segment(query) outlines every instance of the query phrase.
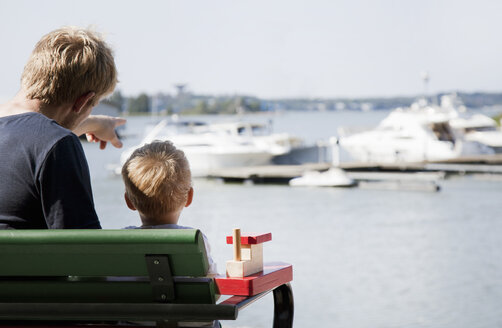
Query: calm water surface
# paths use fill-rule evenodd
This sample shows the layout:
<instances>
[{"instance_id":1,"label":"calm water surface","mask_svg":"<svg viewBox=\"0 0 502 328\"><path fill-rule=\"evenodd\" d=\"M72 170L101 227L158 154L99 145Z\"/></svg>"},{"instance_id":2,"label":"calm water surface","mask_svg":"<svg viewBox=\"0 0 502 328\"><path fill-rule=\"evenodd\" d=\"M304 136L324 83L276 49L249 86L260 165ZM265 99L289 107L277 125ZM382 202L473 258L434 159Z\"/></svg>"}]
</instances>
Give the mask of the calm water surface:
<instances>
[{"instance_id":1,"label":"calm water surface","mask_svg":"<svg viewBox=\"0 0 502 328\"><path fill-rule=\"evenodd\" d=\"M212 180L194 180L195 196L193 204L183 212L180 224L201 228L208 237L220 272L224 272L225 261L233 256L231 246L225 244L225 237L236 226L245 231L273 232L273 241L264 245L265 262L279 260L294 264L295 327L435 327L439 328L478 327L502 327L502 180L466 176L440 181L442 190L438 193L325 188L293 188L283 185L225 184ZM123 200L124 190L121 179L109 173L105 166L118 162L121 150L109 149L100 152L95 145L84 144L90 167L97 211L104 228L118 228L139 223L138 214L127 209ZM253 116L246 119L266 121L273 118L275 131L286 131L302 136L312 142L335 134L337 125L373 125L385 116L386 112L355 113L345 112L323 113L288 113L276 116ZM272 295L243 311L236 322L224 322L224 327L270 327L272 318ZM127 132L137 136L125 140L125 147L136 144L149 118L131 118L128 123Z\"/></svg>"}]
</instances>

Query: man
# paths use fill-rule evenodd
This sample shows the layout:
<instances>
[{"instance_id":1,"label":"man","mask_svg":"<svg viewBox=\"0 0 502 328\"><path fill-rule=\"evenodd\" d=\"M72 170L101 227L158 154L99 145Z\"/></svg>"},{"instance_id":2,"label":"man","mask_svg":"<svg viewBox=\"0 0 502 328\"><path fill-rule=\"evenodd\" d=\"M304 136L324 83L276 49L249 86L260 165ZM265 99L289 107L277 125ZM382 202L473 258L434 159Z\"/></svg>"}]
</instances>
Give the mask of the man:
<instances>
[{"instance_id":1,"label":"man","mask_svg":"<svg viewBox=\"0 0 502 328\"><path fill-rule=\"evenodd\" d=\"M36 45L23 71L20 91L12 100L0 106L0 229L101 228L95 211L87 162L77 135L87 134L88 140L101 143L102 149L108 141L118 148L122 146L114 131L116 127L125 123L123 119L104 116L90 116L92 109L102 97L112 92L117 82L117 74L111 50L98 34L91 31L73 27L65 27L45 35Z\"/></svg>"}]
</instances>

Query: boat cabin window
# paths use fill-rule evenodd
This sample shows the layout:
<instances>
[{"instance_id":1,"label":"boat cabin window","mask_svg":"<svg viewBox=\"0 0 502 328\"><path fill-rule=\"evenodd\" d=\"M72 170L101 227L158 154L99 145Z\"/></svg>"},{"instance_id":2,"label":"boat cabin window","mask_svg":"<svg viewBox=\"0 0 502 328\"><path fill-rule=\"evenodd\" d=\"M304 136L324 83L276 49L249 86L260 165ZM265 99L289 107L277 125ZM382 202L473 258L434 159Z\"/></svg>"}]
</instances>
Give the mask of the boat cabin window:
<instances>
[{"instance_id":1,"label":"boat cabin window","mask_svg":"<svg viewBox=\"0 0 502 328\"><path fill-rule=\"evenodd\" d=\"M237 131L239 135L242 135L247 134L246 131L247 130L246 127L242 126L240 127L238 127Z\"/></svg>"},{"instance_id":2,"label":"boat cabin window","mask_svg":"<svg viewBox=\"0 0 502 328\"><path fill-rule=\"evenodd\" d=\"M260 136L267 135L267 132L264 126L260 125L253 125L247 126L238 126L237 131L238 135L245 135Z\"/></svg>"},{"instance_id":3,"label":"boat cabin window","mask_svg":"<svg viewBox=\"0 0 502 328\"><path fill-rule=\"evenodd\" d=\"M438 140L443 141L448 141L454 143L455 141L454 137L449 125L446 123L435 123L433 124L432 124L431 128Z\"/></svg>"},{"instance_id":4,"label":"boat cabin window","mask_svg":"<svg viewBox=\"0 0 502 328\"><path fill-rule=\"evenodd\" d=\"M264 136L270 133L271 132L266 130L268 129L264 126L262 125L252 125L252 134L256 136Z\"/></svg>"},{"instance_id":5,"label":"boat cabin window","mask_svg":"<svg viewBox=\"0 0 502 328\"><path fill-rule=\"evenodd\" d=\"M496 131L497 129L496 127L492 126L483 126L479 127L469 127L465 128L465 132L481 132L492 131Z\"/></svg>"}]
</instances>

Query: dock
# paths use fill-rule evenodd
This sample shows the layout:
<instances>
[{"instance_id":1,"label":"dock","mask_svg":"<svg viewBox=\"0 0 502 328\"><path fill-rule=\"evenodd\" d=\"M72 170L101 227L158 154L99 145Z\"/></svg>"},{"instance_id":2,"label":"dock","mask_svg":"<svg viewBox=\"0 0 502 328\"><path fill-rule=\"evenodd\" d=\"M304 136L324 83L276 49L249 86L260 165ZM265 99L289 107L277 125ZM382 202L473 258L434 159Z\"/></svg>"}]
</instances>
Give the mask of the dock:
<instances>
[{"instance_id":1,"label":"dock","mask_svg":"<svg viewBox=\"0 0 502 328\"><path fill-rule=\"evenodd\" d=\"M358 182L395 181L405 182L409 181L436 182L443 179L450 174L481 174L502 175L502 154L484 155L465 157L449 160L430 162L408 163L397 163L391 164L381 163L339 162L339 167L345 171L349 177ZM308 171L327 171L333 164L324 162L293 165L272 165L230 168L215 170L210 174L209 178L221 179L226 182L239 182L250 181L254 183L288 183L291 179L301 176Z\"/></svg>"},{"instance_id":2,"label":"dock","mask_svg":"<svg viewBox=\"0 0 502 328\"><path fill-rule=\"evenodd\" d=\"M209 176L209 178L213 178L222 179L227 182L234 182L251 181L257 183L286 183L293 178L301 176L305 171L323 171L327 170L331 167L331 163L308 163L310 164L292 165L276 165L254 166L248 167L228 168L217 170L213 170Z\"/></svg>"},{"instance_id":3,"label":"dock","mask_svg":"<svg viewBox=\"0 0 502 328\"><path fill-rule=\"evenodd\" d=\"M346 171L347 176L354 180L359 181L421 181L436 181L444 179L446 175L445 172L440 171L438 172L376 172Z\"/></svg>"},{"instance_id":4,"label":"dock","mask_svg":"<svg viewBox=\"0 0 502 328\"><path fill-rule=\"evenodd\" d=\"M426 192L438 192L441 188L437 182L433 181L400 181L397 180L393 181L361 181L357 184L360 189L375 190L413 191Z\"/></svg>"},{"instance_id":5,"label":"dock","mask_svg":"<svg viewBox=\"0 0 502 328\"><path fill-rule=\"evenodd\" d=\"M286 183L293 178L301 176L308 171L327 171L332 165L328 163L310 163L312 164L290 165L273 165L230 168L212 171L208 178L222 179L227 182L236 182L251 181L257 183ZM418 167L414 166L412 171L408 171L393 167L386 167L384 168L376 166L357 166L354 171L341 166L346 172L347 176L356 181L379 181L383 180L398 181L436 181L445 178L445 172L439 172L413 171L416 170L423 170L424 166Z\"/></svg>"},{"instance_id":6,"label":"dock","mask_svg":"<svg viewBox=\"0 0 502 328\"><path fill-rule=\"evenodd\" d=\"M441 171L450 173L461 174L481 173L490 174L502 174L502 165L478 164L466 164L442 163L432 163L424 165L424 170L435 171Z\"/></svg>"}]
</instances>

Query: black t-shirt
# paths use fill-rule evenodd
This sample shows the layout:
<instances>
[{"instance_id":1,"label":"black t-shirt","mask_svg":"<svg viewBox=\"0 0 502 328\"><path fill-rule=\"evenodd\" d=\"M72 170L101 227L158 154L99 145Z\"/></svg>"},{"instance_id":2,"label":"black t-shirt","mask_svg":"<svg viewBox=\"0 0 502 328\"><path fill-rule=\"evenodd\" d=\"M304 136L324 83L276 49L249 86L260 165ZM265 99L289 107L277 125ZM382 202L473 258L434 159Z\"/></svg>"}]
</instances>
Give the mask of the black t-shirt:
<instances>
[{"instance_id":1,"label":"black t-shirt","mask_svg":"<svg viewBox=\"0 0 502 328\"><path fill-rule=\"evenodd\" d=\"M62 127L52 120L41 114L29 112L0 118L0 229L42 229L101 228L94 207L88 165L79 139L70 131Z\"/></svg>"}]
</instances>

